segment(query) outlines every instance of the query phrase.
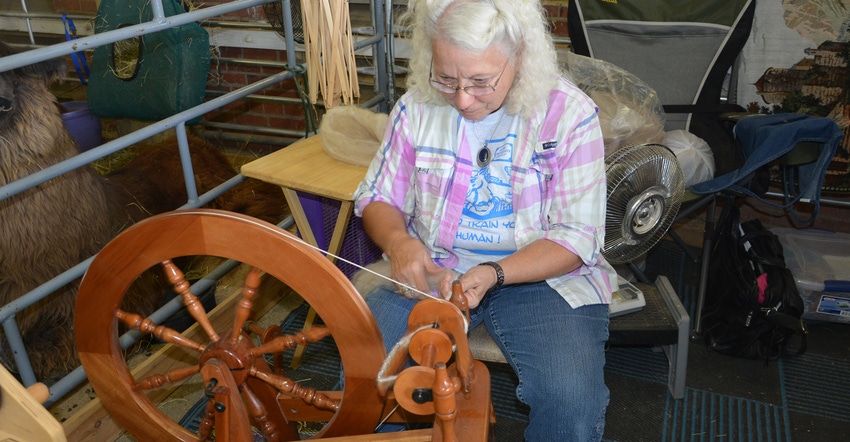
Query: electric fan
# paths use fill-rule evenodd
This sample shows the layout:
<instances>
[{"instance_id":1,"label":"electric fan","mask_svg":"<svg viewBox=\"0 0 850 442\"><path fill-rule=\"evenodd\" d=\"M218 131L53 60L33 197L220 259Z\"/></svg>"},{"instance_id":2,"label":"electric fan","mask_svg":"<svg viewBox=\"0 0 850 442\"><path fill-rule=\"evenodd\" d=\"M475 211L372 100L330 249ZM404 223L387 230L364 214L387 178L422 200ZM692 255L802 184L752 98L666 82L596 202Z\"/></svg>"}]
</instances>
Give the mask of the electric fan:
<instances>
[{"instance_id":1,"label":"electric fan","mask_svg":"<svg viewBox=\"0 0 850 442\"><path fill-rule=\"evenodd\" d=\"M607 198L606 229L606 238L602 253L611 264L622 264L631 262L649 251L668 230L678 212L684 191L684 174L680 165L674 154L665 146L658 144L641 144L620 148L606 158Z\"/></svg>"},{"instance_id":2,"label":"electric fan","mask_svg":"<svg viewBox=\"0 0 850 442\"><path fill-rule=\"evenodd\" d=\"M278 1L274 1L263 4L263 9L269 22L272 27L280 36L285 38L282 7L282 2ZM290 14L292 18L293 36L294 41L300 44L304 44L304 38L301 8L301 0L291 0Z\"/></svg>"}]
</instances>

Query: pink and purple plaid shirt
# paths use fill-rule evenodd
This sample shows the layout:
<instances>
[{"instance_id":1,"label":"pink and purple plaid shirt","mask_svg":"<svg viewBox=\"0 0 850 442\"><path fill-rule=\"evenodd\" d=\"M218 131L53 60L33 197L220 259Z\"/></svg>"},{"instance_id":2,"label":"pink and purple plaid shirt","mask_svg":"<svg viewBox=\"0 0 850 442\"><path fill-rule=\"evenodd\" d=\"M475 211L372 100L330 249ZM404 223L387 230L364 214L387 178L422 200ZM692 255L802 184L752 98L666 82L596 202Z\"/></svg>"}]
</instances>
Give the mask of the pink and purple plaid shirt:
<instances>
[{"instance_id":1,"label":"pink and purple plaid shirt","mask_svg":"<svg viewBox=\"0 0 850 442\"><path fill-rule=\"evenodd\" d=\"M616 274L601 254L604 241L606 189L603 139L595 105L580 89L562 78L550 94L547 114L519 120L513 129L517 135L511 174L511 189L516 222L514 233L517 247L522 247L542 237L562 245L580 257L584 264L574 271L546 281L574 308L589 304L610 304L612 287L616 287ZM448 104L439 106L417 102L414 92L408 92L395 104L384 140L355 194L355 214L361 216L365 206L373 201L383 201L405 213L410 234L421 239L439 265L452 269L459 261L451 251L470 181L473 164L465 134L469 126L454 108Z\"/></svg>"}]
</instances>

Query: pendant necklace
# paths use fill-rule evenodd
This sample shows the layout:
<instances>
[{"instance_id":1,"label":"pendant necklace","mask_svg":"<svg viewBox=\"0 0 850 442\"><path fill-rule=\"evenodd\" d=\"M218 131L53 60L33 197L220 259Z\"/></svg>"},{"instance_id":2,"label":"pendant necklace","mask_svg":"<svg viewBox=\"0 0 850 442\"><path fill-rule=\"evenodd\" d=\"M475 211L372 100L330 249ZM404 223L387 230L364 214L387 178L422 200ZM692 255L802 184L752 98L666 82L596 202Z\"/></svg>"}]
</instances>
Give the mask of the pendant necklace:
<instances>
[{"instance_id":1,"label":"pendant necklace","mask_svg":"<svg viewBox=\"0 0 850 442\"><path fill-rule=\"evenodd\" d=\"M501 124L502 119L505 113L503 110L499 118L499 119L493 129L489 138L483 140L484 144L482 148L478 152L476 158L476 163L480 168L484 168L488 166L492 160L493 154L492 150L489 147L489 143L495 134ZM482 140L480 135L478 132L476 122L473 122L472 126L475 133L481 142Z\"/></svg>"}]
</instances>

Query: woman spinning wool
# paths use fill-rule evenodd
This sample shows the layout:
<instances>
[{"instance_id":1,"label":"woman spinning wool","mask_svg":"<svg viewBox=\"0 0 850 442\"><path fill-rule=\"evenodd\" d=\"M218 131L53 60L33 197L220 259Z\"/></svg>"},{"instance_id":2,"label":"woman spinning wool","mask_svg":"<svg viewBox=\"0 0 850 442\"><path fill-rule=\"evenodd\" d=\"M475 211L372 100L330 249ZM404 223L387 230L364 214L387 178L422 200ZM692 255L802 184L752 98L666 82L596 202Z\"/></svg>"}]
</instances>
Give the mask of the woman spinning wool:
<instances>
[{"instance_id":1,"label":"woman spinning wool","mask_svg":"<svg viewBox=\"0 0 850 442\"><path fill-rule=\"evenodd\" d=\"M366 231L391 262L392 278L402 284L396 292L381 287L366 297L389 347L406 333L408 313L424 292L449 296L451 281L458 275L469 303L472 328L483 322L520 379L516 397L531 407L526 439L532 441L600 440L609 393L603 379L604 347L608 337L608 308L617 275L603 257L606 190L603 140L595 104L575 86L559 76L556 53L538 0L411 0L408 14L413 30L408 91L394 106L384 140L355 196L357 215L362 217ZM436 288L427 284L440 277Z\"/></svg>"}]
</instances>

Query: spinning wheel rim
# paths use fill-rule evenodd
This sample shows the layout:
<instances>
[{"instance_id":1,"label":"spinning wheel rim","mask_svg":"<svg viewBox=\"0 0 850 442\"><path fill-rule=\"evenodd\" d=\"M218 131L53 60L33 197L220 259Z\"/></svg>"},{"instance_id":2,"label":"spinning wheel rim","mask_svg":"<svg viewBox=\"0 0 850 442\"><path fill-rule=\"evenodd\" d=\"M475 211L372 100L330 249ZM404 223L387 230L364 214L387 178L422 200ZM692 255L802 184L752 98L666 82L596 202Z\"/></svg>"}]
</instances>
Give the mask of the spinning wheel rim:
<instances>
[{"instance_id":1,"label":"spinning wheel rim","mask_svg":"<svg viewBox=\"0 0 850 442\"><path fill-rule=\"evenodd\" d=\"M284 230L260 220L231 212L198 209L171 212L149 218L130 227L108 244L95 258L81 284L76 305L75 331L79 356L99 397L111 412L118 406L129 407L128 413L114 416L119 423L133 433L169 440L198 440L196 435L168 418L159 421L164 415L142 392L131 388L135 381L126 364L117 337L118 326L115 314L123 298L136 276L163 261L182 256L203 255L229 258L261 269L296 291L323 317L337 344L344 367L345 384L340 409L316 437L327 437L345 434L355 428L367 427L379 421L383 402L376 392L375 377L385 356L384 346L379 329L362 298L345 276L324 256ZM345 362L359 360L357 364Z\"/></svg>"}]
</instances>

